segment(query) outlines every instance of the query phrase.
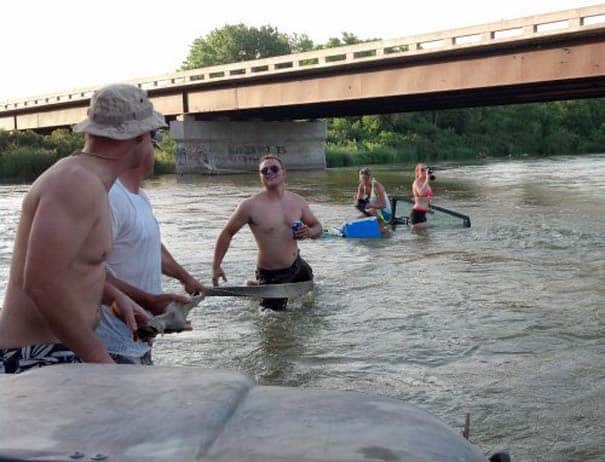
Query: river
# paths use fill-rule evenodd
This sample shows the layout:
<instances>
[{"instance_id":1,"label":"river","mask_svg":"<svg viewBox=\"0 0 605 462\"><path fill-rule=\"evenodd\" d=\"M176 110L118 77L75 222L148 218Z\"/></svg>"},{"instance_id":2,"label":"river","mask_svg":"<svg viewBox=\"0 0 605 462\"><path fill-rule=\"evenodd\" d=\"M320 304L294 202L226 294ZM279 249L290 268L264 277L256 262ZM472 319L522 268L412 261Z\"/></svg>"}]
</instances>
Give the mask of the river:
<instances>
[{"instance_id":1,"label":"river","mask_svg":"<svg viewBox=\"0 0 605 462\"><path fill-rule=\"evenodd\" d=\"M434 203L471 216L472 228L463 228L459 221L438 213L428 216L433 226L421 234L400 226L389 238L378 240L349 240L332 237L300 243L302 256L313 266L317 283L314 293L293 304L288 313L263 314L252 300L210 297L191 315L194 331L158 338L153 352L157 365L187 365L243 371L263 384L359 391L407 400L443 419L457 431L462 431L465 413L471 414L470 440L486 452L508 447L515 461L605 461L605 155L586 156L496 161L471 164L435 164ZM238 202L259 189L256 174L219 177L157 177L145 184L162 227L164 243L184 266L208 284L214 243L219 232ZM324 227L337 225L353 216L352 199L357 177L355 168L312 172L289 172L289 188L305 196ZM0 297L4 295L20 202L29 185L0 185L0 206L3 211L0 239ZM239 284L254 275L255 244L248 229L243 229L235 238L223 264L230 284ZM375 174L390 194L409 195L413 167L376 166ZM180 290L179 284L166 280L166 290ZM409 205L403 205L402 213L409 213Z\"/></svg>"}]
</instances>

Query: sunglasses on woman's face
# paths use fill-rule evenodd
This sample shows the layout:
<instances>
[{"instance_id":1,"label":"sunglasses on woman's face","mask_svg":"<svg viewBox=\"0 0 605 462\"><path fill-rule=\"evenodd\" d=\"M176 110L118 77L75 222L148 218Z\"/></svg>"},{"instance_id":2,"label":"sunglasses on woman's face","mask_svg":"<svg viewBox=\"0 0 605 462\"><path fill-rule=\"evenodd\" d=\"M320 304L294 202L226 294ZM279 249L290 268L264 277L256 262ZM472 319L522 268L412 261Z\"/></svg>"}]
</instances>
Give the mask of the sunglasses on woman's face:
<instances>
[{"instance_id":1,"label":"sunglasses on woman's face","mask_svg":"<svg viewBox=\"0 0 605 462\"><path fill-rule=\"evenodd\" d=\"M263 175L267 175L269 171L270 171L275 174L279 172L280 171L280 167L276 165L272 165L269 167L265 167L261 168L259 172Z\"/></svg>"}]
</instances>

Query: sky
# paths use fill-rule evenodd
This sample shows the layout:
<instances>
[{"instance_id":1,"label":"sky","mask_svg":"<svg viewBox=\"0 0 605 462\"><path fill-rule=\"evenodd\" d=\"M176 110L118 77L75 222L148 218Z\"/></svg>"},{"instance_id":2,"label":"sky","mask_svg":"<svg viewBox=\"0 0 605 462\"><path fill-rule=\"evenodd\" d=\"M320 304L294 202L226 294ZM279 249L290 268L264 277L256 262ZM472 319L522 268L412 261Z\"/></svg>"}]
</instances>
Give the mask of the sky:
<instances>
[{"instance_id":1,"label":"sky","mask_svg":"<svg viewBox=\"0 0 605 462\"><path fill-rule=\"evenodd\" d=\"M287 34L305 33L316 43L324 43L331 37L340 37L342 32L351 32L361 39L376 38L395 38L599 4L596 0L462 0L450 1L422 0L418 1L402 0L301 0L170 0L20 0L3 2L0 30L1 61L0 80L0 101L32 96L84 87L92 87L176 71L185 59L194 40L228 24L243 24L250 26L270 25Z\"/></svg>"}]
</instances>

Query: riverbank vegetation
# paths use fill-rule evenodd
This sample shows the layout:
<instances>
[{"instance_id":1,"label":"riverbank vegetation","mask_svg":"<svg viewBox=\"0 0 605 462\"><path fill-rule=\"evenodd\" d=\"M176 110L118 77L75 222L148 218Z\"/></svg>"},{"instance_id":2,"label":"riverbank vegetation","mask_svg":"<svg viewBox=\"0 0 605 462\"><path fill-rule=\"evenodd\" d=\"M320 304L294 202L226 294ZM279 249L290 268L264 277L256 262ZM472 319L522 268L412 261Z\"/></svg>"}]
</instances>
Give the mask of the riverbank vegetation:
<instances>
[{"instance_id":1,"label":"riverbank vegetation","mask_svg":"<svg viewBox=\"0 0 605 462\"><path fill-rule=\"evenodd\" d=\"M328 121L328 136L326 148L327 167L339 167L365 164L410 163L421 160L427 162L512 157L584 154L605 152L605 98L598 99L529 104L503 107L481 108L337 118ZM9 179L32 180L57 160L81 148L84 140L82 135L60 128L47 137L31 132L0 132L0 178ZM166 134L156 151L155 174L175 173L176 143Z\"/></svg>"},{"instance_id":2,"label":"riverbank vegetation","mask_svg":"<svg viewBox=\"0 0 605 462\"><path fill-rule=\"evenodd\" d=\"M66 129L56 129L49 135L45 136L29 131L17 131L9 132L0 130L0 179L22 181L32 181L58 160L71 154L81 149L84 143L84 134L76 133ZM154 174L175 173L176 143L166 136L159 144L156 150Z\"/></svg>"},{"instance_id":3,"label":"riverbank vegetation","mask_svg":"<svg viewBox=\"0 0 605 462\"><path fill-rule=\"evenodd\" d=\"M331 119L328 123L327 159L330 166L356 165L362 163L380 163L479 159L523 156L528 155L535 157L569 154L605 153L605 98L596 99L527 104L511 106L476 108L367 116Z\"/></svg>"},{"instance_id":4,"label":"riverbank vegetation","mask_svg":"<svg viewBox=\"0 0 605 462\"><path fill-rule=\"evenodd\" d=\"M596 153L605 152L605 98L493 107L471 108L391 114L369 115L328 119L326 157L328 168L363 164L408 163L419 161L463 160L506 157ZM324 44L316 44L305 34L282 34L273 26L251 27L240 24L225 26L195 40L181 68L183 70L358 43L363 41L347 31L339 38L331 38ZM57 160L81 148L84 141L83 136L61 128L44 137L32 132L0 132L0 179L32 180ZM166 135L156 152L155 174L175 172L176 143Z\"/></svg>"}]
</instances>

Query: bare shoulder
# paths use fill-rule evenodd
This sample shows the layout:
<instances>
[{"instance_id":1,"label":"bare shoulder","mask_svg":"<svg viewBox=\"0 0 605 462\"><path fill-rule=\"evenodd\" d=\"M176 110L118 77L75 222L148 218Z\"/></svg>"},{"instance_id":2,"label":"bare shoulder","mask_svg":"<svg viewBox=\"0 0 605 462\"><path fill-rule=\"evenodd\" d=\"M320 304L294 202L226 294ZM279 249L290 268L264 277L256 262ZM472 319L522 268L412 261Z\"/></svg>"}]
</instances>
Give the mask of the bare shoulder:
<instances>
[{"instance_id":1,"label":"bare shoulder","mask_svg":"<svg viewBox=\"0 0 605 462\"><path fill-rule=\"evenodd\" d=\"M61 160L39 178L34 185L37 195L46 202L51 201L56 201L66 207L76 209L82 212L88 212L90 207L105 199L107 192L100 178L89 170L75 156Z\"/></svg>"},{"instance_id":2,"label":"bare shoulder","mask_svg":"<svg viewBox=\"0 0 605 462\"><path fill-rule=\"evenodd\" d=\"M242 210L248 210L258 204L263 202L263 197L262 193L258 193L243 200L239 203L238 208Z\"/></svg>"},{"instance_id":3,"label":"bare shoulder","mask_svg":"<svg viewBox=\"0 0 605 462\"><path fill-rule=\"evenodd\" d=\"M286 194L286 198L290 201L298 203L302 205L306 205L307 203L306 199L300 195L296 193L290 191L286 191L285 194Z\"/></svg>"},{"instance_id":4,"label":"bare shoulder","mask_svg":"<svg viewBox=\"0 0 605 462\"><path fill-rule=\"evenodd\" d=\"M265 207L267 203L271 201L271 200L267 195L266 191L261 191L248 198L244 200L240 203L240 208L243 208L245 210L252 210L259 207Z\"/></svg>"},{"instance_id":5,"label":"bare shoulder","mask_svg":"<svg viewBox=\"0 0 605 462\"><path fill-rule=\"evenodd\" d=\"M263 199L261 194L256 194L243 200L238 204L232 216L233 217L240 221L242 220L245 221L249 220L252 215L254 215L256 210L263 208Z\"/></svg>"}]
</instances>

